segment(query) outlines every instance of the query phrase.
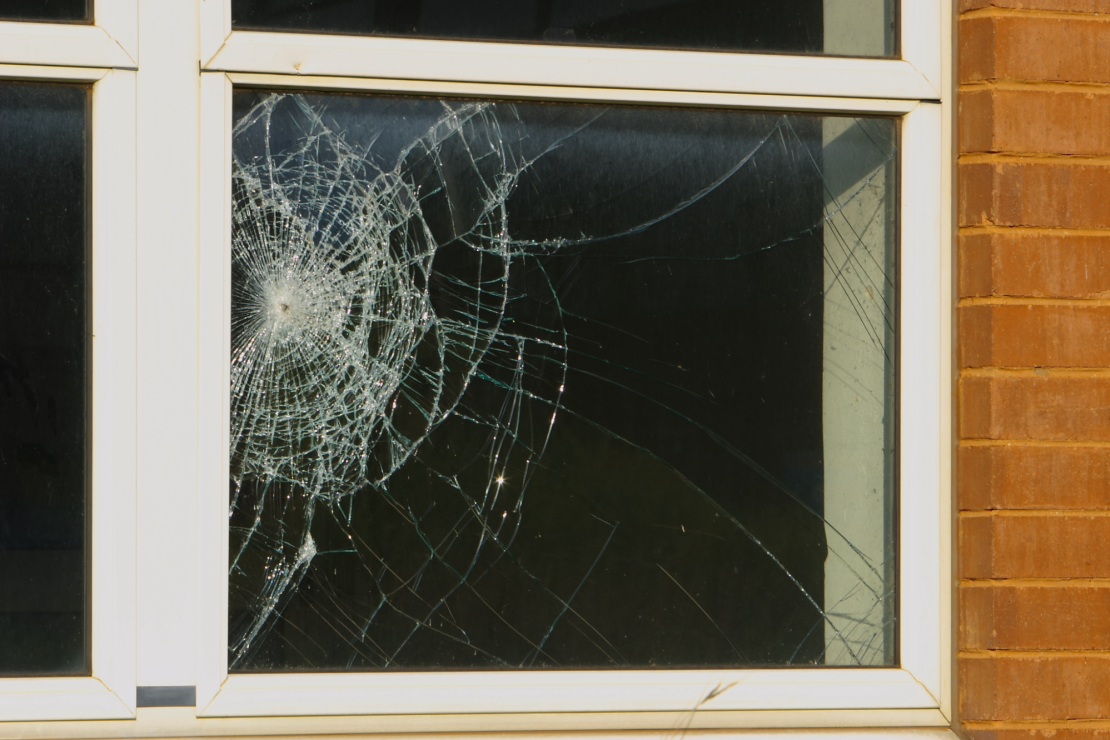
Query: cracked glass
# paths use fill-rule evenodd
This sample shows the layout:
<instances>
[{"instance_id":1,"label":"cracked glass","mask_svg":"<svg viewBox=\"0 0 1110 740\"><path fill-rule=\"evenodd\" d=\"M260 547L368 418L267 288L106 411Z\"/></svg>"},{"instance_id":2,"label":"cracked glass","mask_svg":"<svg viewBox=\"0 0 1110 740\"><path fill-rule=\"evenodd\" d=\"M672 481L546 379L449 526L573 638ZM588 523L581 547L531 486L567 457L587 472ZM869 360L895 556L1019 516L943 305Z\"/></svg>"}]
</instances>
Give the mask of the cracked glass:
<instances>
[{"instance_id":1,"label":"cracked glass","mask_svg":"<svg viewBox=\"0 0 1110 740\"><path fill-rule=\"evenodd\" d=\"M88 674L87 506L89 421L87 224L88 88L54 84L0 83L0 420L0 675Z\"/></svg>"},{"instance_id":2,"label":"cracked glass","mask_svg":"<svg viewBox=\"0 0 1110 740\"><path fill-rule=\"evenodd\" d=\"M379 35L401 37L694 50L832 54L856 56L895 56L897 0L625 0L232 0L232 22L235 29Z\"/></svg>"},{"instance_id":3,"label":"cracked glass","mask_svg":"<svg viewBox=\"0 0 1110 740\"><path fill-rule=\"evenodd\" d=\"M230 418L229 667L233 671L622 668L889 665L896 664L896 119L770 112L237 90L234 96Z\"/></svg>"},{"instance_id":4,"label":"cracked glass","mask_svg":"<svg viewBox=\"0 0 1110 740\"><path fill-rule=\"evenodd\" d=\"M0 20L55 22L84 23L91 22L93 0L5 0L0 5Z\"/></svg>"}]
</instances>

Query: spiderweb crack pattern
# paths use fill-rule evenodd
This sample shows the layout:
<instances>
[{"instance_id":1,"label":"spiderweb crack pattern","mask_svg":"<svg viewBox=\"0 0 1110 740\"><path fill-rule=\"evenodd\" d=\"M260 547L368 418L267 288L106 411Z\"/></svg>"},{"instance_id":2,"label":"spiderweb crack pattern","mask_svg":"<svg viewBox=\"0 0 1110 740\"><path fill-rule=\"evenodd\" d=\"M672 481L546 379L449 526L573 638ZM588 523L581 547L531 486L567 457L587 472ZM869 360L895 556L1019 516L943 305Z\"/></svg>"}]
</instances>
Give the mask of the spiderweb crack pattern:
<instances>
[{"instance_id":1,"label":"spiderweb crack pattern","mask_svg":"<svg viewBox=\"0 0 1110 740\"><path fill-rule=\"evenodd\" d=\"M231 378L232 476L239 486L245 480L292 484L305 493L307 512L303 542L291 558L275 561L252 626L242 632L233 653L243 655L316 554L309 529L317 503L341 510L343 498L366 486L384 487L391 474L407 461L436 424L451 414L497 333L507 297L505 277L515 249L505 227L507 198L524 166L496 135L499 128L488 103L446 106L442 119L400 156L393 170L383 171L345 143L301 97L291 97L309 124L300 150L234 163L233 254L233 337ZM411 172L427 168L437 171L441 146L466 132L466 146L482 148L473 165L482 207L468 229L451 236L485 255L495 274L463 320L437 316L429 296L429 278L438 245L420 207L425 194L412 181ZM273 111L286 97L275 94L236 125L236 134L255 126L269 127ZM403 422L397 418L401 403L410 406ZM447 386L450 379L460 381L454 391Z\"/></svg>"}]
</instances>

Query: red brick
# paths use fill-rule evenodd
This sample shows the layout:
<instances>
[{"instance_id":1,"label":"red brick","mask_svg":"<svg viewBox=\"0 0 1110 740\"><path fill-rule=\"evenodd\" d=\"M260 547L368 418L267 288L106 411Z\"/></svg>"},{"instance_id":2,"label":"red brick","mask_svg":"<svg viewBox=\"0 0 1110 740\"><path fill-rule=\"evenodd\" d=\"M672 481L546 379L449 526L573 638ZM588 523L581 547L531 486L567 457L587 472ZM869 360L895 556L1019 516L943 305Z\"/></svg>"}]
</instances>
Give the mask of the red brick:
<instances>
[{"instance_id":1,"label":"red brick","mask_svg":"<svg viewBox=\"0 0 1110 740\"><path fill-rule=\"evenodd\" d=\"M961 91L958 96L957 137L960 153L991 152L999 151L995 143L993 106L994 99L992 90Z\"/></svg>"},{"instance_id":2,"label":"red brick","mask_svg":"<svg viewBox=\"0 0 1110 740\"><path fill-rule=\"evenodd\" d=\"M1001 376L962 378L960 382L960 425L962 438L1070 440L1092 441L1110 440L1110 377L1049 377Z\"/></svg>"},{"instance_id":3,"label":"red brick","mask_svg":"<svg viewBox=\"0 0 1110 740\"><path fill-rule=\"evenodd\" d=\"M961 82L998 79L1023 81L1038 80L1077 82L1110 82L1110 19L1101 16L1058 18L1022 14L961 19L959 25L959 77Z\"/></svg>"},{"instance_id":4,"label":"red brick","mask_svg":"<svg viewBox=\"0 0 1110 740\"><path fill-rule=\"evenodd\" d=\"M959 94L957 142L963 155L1017 154L1021 157L964 156L959 164L958 223L962 226L1041 227L1054 230L1110 228L1110 164L1105 160L1066 159L1067 155L1110 156L1110 92L1094 85L1110 82L1110 16L1110 0L958 0L959 12L988 8L1021 9L959 20L957 75L962 82L1096 83L1086 89L1052 85L980 85ZM1110 730L1022 726L1021 722L1110 720L1110 653L1052 655L1051 650L1104 650L1110 647L1110 586L1030 583L966 584L960 587L959 640L965 649L994 651L991 657L962 657L959 662L960 715L971 722L1004 721L1009 727L971 726L968 735L983 740L1053 737L1057 740L1088 740ZM1061 441L1110 440L1110 379L1093 374L1051 372L964 376L959 385L959 431L964 438ZM961 509L1110 509L1110 447L1003 444L961 447L958 454L958 501ZM966 579L1110 578L1110 516L1043 513L959 517L959 571ZM1110 235L1031 232L1007 233L960 234L959 291L961 296L1110 298ZM970 367L1110 367L1110 314L1096 306L1003 305L962 307L959 313L960 365ZM1028 10L1089 14L1056 17ZM1023 656L1005 655L1012 650L1049 651Z\"/></svg>"},{"instance_id":5,"label":"red brick","mask_svg":"<svg viewBox=\"0 0 1110 740\"><path fill-rule=\"evenodd\" d=\"M989 89L961 93L959 97L959 140L961 152L994 152L1098 155L1110 153L1110 92L1073 91L1001 90Z\"/></svg>"},{"instance_id":6,"label":"red brick","mask_svg":"<svg viewBox=\"0 0 1110 740\"><path fill-rule=\"evenodd\" d=\"M966 306L958 309L958 322L959 348L958 361L961 367L980 367L992 365L993 351L991 306Z\"/></svg>"},{"instance_id":7,"label":"red brick","mask_svg":"<svg viewBox=\"0 0 1110 740\"><path fill-rule=\"evenodd\" d=\"M1009 491L1010 486L1001 486L996 482L1002 475L999 469L1003 465L993 446L962 446L958 449L957 466L957 501L958 509L964 511L979 511L1005 507L996 506L996 497ZM1040 472L1040 465L1035 472Z\"/></svg>"},{"instance_id":8,"label":"red brick","mask_svg":"<svg viewBox=\"0 0 1110 740\"><path fill-rule=\"evenodd\" d=\"M1110 297L1110 236L994 233L993 234L960 235L960 292L963 297L984 296L1091 298Z\"/></svg>"},{"instance_id":9,"label":"red brick","mask_svg":"<svg viewBox=\"0 0 1110 740\"><path fill-rule=\"evenodd\" d=\"M973 19L961 19L958 24L957 71L958 80L962 82L994 79L996 49L995 44L996 27L994 18L975 18Z\"/></svg>"},{"instance_id":10,"label":"red brick","mask_svg":"<svg viewBox=\"0 0 1110 740\"><path fill-rule=\"evenodd\" d=\"M1034 725L1027 728L1015 729L1011 728L1003 729L982 729L975 727L964 727L963 732L973 740L1110 740L1110 728L1100 729L1072 728L1065 728L1056 726L1038 727Z\"/></svg>"},{"instance_id":11,"label":"red brick","mask_svg":"<svg viewBox=\"0 0 1110 740\"><path fill-rule=\"evenodd\" d=\"M978 305L959 308L961 367L1102 367L1110 365L1110 306L1040 305Z\"/></svg>"},{"instance_id":12,"label":"red brick","mask_svg":"<svg viewBox=\"0 0 1110 740\"><path fill-rule=\"evenodd\" d=\"M995 191L996 185L995 165L988 163L961 163L958 167L959 182L958 187L958 202L959 226L988 225L994 220L997 207Z\"/></svg>"},{"instance_id":13,"label":"red brick","mask_svg":"<svg viewBox=\"0 0 1110 740\"><path fill-rule=\"evenodd\" d=\"M1033 226L1075 228L1110 228L1110 165L1030 161L1026 162L981 162L960 164L960 178L959 217L961 226L992 224L1003 226Z\"/></svg>"},{"instance_id":14,"label":"red brick","mask_svg":"<svg viewBox=\"0 0 1110 740\"><path fill-rule=\"evenodd\" d=\"M988 578L993 568L993 518L984 516L976 517L960 517L958 525L958 571L961 578Z\"/></svg>"},{"instance_id":15,"label":"red brick","mask_svg":"<svg viewBox=\"0 0 1110 740\"><path fill-rule=\"evenodd\" d=\"M958 288L960 297L983 297L1009 294L997 292L994 260L995 256L995 240L993 234L960 234L958 241Z\"/></svg>"},{"instance_id":16,"label":"red brick","mask_svg":"<svg viewBox=\"0 0 1110 740\"><path fill-rule=\"evenodd\" d=\"M972 10L987 8L1018 9L1027 9L1072 12L1110 12L1110 0L959 0L959 12L966 12Z\"/></svg>"},{"instance_id":17,"label":"red brick","mask_svg":"<svg viewBox=\"0 0 1110 740\"><path fill-rule=\"evenodd\" d=\"M1047 578L1110 578L1110 527L1110 516L1074 515L1046 515L1011 516L961 516L959 521L960 577L970 579Z\"/></svg>"},{"instance_id":18,"label":"red brick","mask_svg":"<svg viewBox=\"0 0 1110 740\"><path fill-rule=\"evenodd\" d=\"M1110 656L1096 655L1081 657L1044 655L1035 657L962 658L959 662L959 687L961 715L964 720L1054 720L1076 718L1102 719L1110 717Z\"/></svg>"},{"instance_id":19,"label":"red brick","mask_svg":"<svg viewBox=\"0 0 1110 740\"><path fill-rule=\"evenodd\" d=\"M1017 509L1110 509L1110 447L1037 447L1020 445L961 447L958 454L958 485L959 507L964 510Z\"/></svg>"},{"instance_id":20,"label":"red brick","mask_svg":"<svg viewBox=\"0 0 1110 740\"><path fill-rule=\"evenodd\" d=\"M960 438L965 439L986 439L991 437L992 431L991 407L992 393L991 378L981 377L966 377L960 379L958 386L958 407Z\"/></svg>"},{"instance_id":21,"label":"red brick","mask_svg":"<svg viewBox=\"0 0 1110 740\"><path fill-rule=\"evenodd\" d=\"M1039 585L964 586L960 588L959 634L960 648L989 650L1110 649L1110 587L1069 586L1061 584Z\"/></svg>"}]
</instances>

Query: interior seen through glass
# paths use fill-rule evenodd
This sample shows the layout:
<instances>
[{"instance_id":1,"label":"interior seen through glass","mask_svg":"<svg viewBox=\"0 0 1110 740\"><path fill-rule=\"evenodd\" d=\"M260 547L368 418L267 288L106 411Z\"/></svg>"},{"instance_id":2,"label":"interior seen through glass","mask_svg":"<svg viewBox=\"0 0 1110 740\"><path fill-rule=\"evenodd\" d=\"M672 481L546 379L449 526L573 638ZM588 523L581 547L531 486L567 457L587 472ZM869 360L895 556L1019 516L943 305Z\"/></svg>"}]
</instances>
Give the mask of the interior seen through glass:
<instances>
[{"instance_id":1,"label":"interior seen through glass","mask_svg":"<svg viewBox=\"0 0 1110 740\"><path fill-rule=\"evenodd\" d=\"M896 270L895 203L896 121L889 119L718 110L326 94L284 94L241 89L235 93L232 283L229 663L232 671L889 665L895 662Z\"/></svg>"},{"instance_id":2,"label":"interior seen through glass","mask_svg":"<svg viewBox=\"0 0 1110 740\"><path fill-rule=\"evenodd\" d=\"M731 51L818 53L857 56L892 56L896 54L896 0L633 0L232 0L232 19L234 28L267 30L370 34L405 37Z\"/></svg>"},{"instance_id":3,"label":"interior seen through glass","mask_svg":"<svg viewBox=\"0 0 1110 740\"><path fill-rule=\"evenodd\" d=\"M69 85L0 83L0 417L0 606L0 675L88 674L87 514L88 366L87 187L88 89Z\"/></svg>"},{"instance_id":4,"label":"interior seen through glass","mask_svg":"<svg viewBox=\"0 0 1110 740\"><path fill-rule=\"evenodd\" d=\"M0 20L60 22L88 22L92 20L93 0L4 0L0 5Z\"/></svg>"}]
</instances>

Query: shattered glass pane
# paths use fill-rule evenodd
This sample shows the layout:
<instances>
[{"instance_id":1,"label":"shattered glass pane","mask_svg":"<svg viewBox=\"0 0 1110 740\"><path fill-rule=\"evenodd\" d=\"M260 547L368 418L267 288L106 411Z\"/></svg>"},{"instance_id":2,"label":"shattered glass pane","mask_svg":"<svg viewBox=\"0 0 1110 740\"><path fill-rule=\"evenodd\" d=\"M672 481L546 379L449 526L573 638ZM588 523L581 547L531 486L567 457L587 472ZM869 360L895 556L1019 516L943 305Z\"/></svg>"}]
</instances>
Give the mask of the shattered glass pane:
<instances>
[{"instance_id":1,"label":"shattered glass pane","mask_svg":"<svg viewBox=\"0 0 1110 740\"><path fill-rule=\"evenodd\" d=\"M55 22L89 22L92 18L92 8L93 0L4 0L0 5L0 20Z\"/></svg>"},{"instance_id":2,"label":"shattered glass pane","mask_svg":"<svg viewBox=\"0 0 1110 740\"><path fill-rule=\"evenodd\" d=\"M73 85L0 83L0 421L0 675L88 675L87 509L88 353L87 197L88 89Z\"/></svg>"},{"instance_id":3,"label":"shattered glass pane","mask_svg":"<svg viewBox=\"0 0 1110 740\"><path fill-rule=\"evenodd\" d=\"M299 31L403 37L697 50L836 54L858 56L892 56L896 53L895 0L636 0L232 0L232 27L243 30Z\"/></svg>"},{"instance_id":4,"label":"shattered glass pane","mask_svg":"<svg viewBox=\"0 0 1110 740\"><path fill-rule=\"evenodd\" d=\"M229 663L232 671L805 665L890 665L896 661L895 556L895 120L747 111L242 91L235 94L232 284Z\"/></svg>"}]
</instances>

